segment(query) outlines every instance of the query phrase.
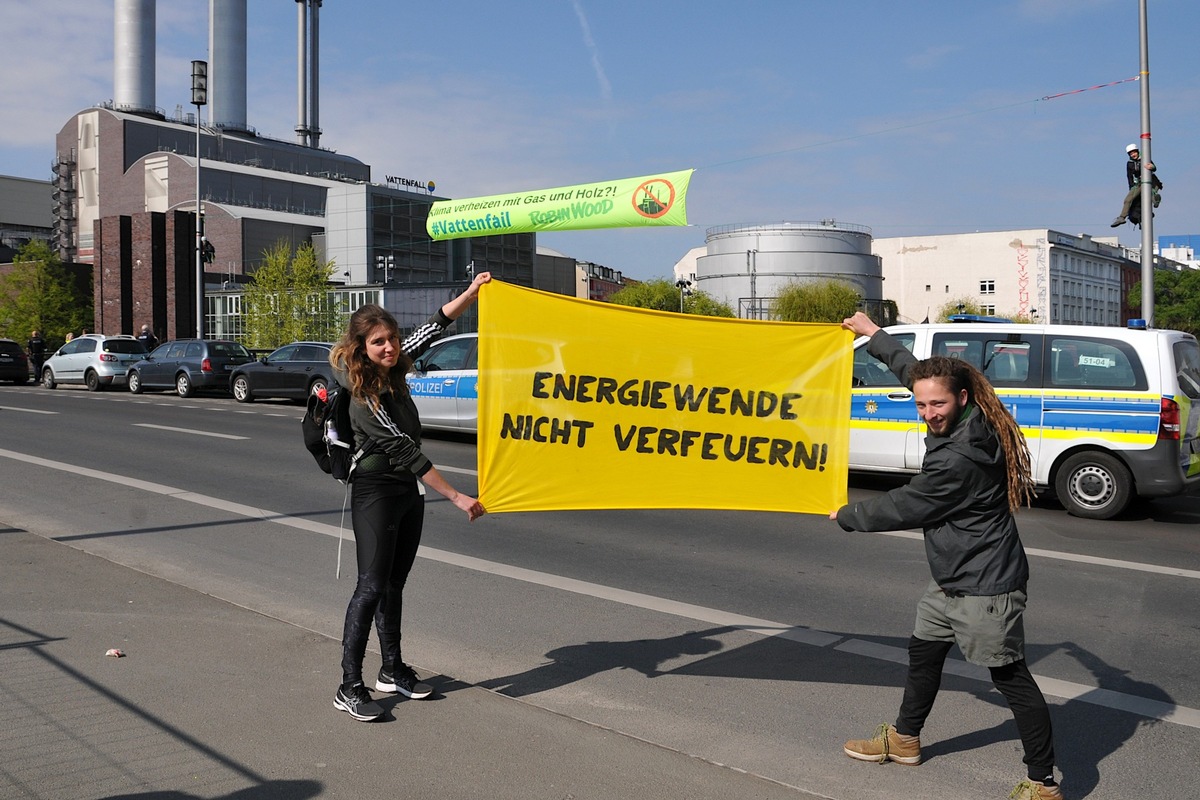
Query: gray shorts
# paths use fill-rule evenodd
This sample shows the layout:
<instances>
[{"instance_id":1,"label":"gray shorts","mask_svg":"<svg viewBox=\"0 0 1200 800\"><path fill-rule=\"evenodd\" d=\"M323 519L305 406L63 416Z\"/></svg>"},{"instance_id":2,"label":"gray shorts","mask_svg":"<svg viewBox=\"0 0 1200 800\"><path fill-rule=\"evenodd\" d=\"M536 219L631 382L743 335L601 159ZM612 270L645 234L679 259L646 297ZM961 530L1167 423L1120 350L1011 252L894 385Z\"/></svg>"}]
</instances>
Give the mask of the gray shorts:
<instances>
[{"instance_id":1,"label":"gray shorts","mask_svg":"<svg viewBox=\"0 0 1200 800\"><path fill-rule=\"evenodd\" d=\"M914 634L916 638L929 641L950 641L955 642L968 662L987 667L999 667L1024 659L1024 641L1023 618L1027 597L1023 588L995 596L947 596L935 582L931 581L918 606Z\"/></svg>"}]
</instances>

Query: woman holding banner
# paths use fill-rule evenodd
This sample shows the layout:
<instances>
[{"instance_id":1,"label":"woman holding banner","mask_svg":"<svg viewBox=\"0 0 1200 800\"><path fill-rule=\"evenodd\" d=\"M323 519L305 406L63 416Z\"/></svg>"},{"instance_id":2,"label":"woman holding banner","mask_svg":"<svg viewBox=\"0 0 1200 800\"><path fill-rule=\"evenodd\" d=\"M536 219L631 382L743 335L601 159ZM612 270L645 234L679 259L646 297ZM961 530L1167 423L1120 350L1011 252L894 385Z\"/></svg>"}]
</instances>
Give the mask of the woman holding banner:
<instances>
[{"instance_id":1,"label":"woman holding banner","mask_svg":"<svg viewBox=\"0 0 1200 800\"><path fill-rule=\"evenodd\" d=\"M1010 795L1017 800L1062 800L1054 774L1054 753L1050 714L1025 660L1023 620L1029 567L1013 516L1033 494L1029 452L1018 425L982 374L966 361L938 356L921 361L860 311L843 322L843 327L870 338L866 348L913 391L917 409L928 430L922 471L907 484L881 496L844 506L829 516L847 531L882 531L922 527L932 579L918 605L915 628L908 645L908 676L896 724L882 724L873 738L846 742L845 754L858 760L916 765L921 761L919 736L939 690L944 661L955 643L968 661L988 668L993 681L1011 708L1024 749L1028 777Z\"/></svg>"},{"instance_id":2,"label":"woman holding banner","mask_svg":"<svg viewBox=\"0 0 1200 800\"><path fill-rule=\"evenodd\" d=\"M456 491L420 450L421 423L405 381L414 360L467 308L477 300L481 286L491 280L490 273L480 273L463 293L442 306L431 318L401 342L395 317L378 305L365 305L353 313L345 333L329 355L338 383L351 393L350 418L357 446L371 439L376 446L359 461L352 475L352 523L356 541L357 583L346 613L343 641L342 680L335 697L335 707L362 721L372 721L384 713L364 685L361 671L373 618L383 659L375 689L422 700L433 692L400 657L402 591L416 556L423 527L424 486L446 497L473 521L486 512L477 499Z\"/></svg>"}]
</instances>

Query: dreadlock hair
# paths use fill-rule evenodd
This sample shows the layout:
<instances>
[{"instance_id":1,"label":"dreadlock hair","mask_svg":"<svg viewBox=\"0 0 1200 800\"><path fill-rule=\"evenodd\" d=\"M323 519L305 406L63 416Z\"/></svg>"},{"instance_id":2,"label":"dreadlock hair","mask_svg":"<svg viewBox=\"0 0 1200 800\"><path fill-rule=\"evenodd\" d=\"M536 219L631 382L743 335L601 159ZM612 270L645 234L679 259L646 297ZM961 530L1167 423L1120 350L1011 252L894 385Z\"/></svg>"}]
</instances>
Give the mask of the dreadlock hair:
<instances>
[{"instance_id":1,"label":"dreadlock hair","mask_svg":"<svg viewBox=\"0 0 1200 800\"><path fill-rule=\"evenodd\" d=\"M1008 504L1011 513L1015 513L1022 504L1028 505L1031 501L1035 485L1031 470L1031 459L1025 438L1013 416L997 396L992 386L980 371L964 360L942 356L935 356L916 363L909 372L908 377L911 382L923 379L934 379L939 381L957 396L964 388L968 394L968 401L977 405L997 435L1005 456Z\"/></svg>"}]
</instances>

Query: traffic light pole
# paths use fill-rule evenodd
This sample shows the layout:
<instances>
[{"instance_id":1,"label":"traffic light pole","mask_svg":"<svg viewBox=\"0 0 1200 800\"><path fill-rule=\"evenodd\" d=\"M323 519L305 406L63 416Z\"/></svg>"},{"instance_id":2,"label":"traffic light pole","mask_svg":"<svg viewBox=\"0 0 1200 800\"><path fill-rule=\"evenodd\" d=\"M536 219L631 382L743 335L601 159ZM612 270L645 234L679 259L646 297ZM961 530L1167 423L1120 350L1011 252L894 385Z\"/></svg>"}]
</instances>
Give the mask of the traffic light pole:
<instances>
[{"instance_id":1,"label":"traffic light pole","mask_svg":"<svg viewBox=\"0 0 1200 800\"><path fill-rule=\"evenodd\" d=\"M204 289L203 246L203 213L201 207L201 129L200 108L207 103L207 62L196 60L192 62L192 102L196 107L196 202L195 225L196 312L196 338L204 338Z\"/></svg>"}]
</instances>

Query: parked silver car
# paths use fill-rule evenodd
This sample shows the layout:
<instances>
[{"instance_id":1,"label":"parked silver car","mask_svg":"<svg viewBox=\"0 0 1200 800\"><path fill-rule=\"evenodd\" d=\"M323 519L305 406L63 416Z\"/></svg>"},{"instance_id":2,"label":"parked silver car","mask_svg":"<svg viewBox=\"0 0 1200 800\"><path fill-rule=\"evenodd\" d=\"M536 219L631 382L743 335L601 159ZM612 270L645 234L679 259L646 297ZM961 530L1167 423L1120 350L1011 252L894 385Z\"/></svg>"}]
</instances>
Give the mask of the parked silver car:
<instances>
[{"instance_id":1,"label":"parked silver car","mask_svg":"<svg viewBox=\"0 0 1200 800\"><path fill-rule=\"evenodd\" d=\"M66 343L47 359L42 366L40 381L45 388L54 389L59 384L83 384L91 391L98 391L111 386L124 386L129 367L146 356L146 349L142 342L131 336L125 335L108 336L99 334L84 334Z\"/></svg>"}]
</instances>

